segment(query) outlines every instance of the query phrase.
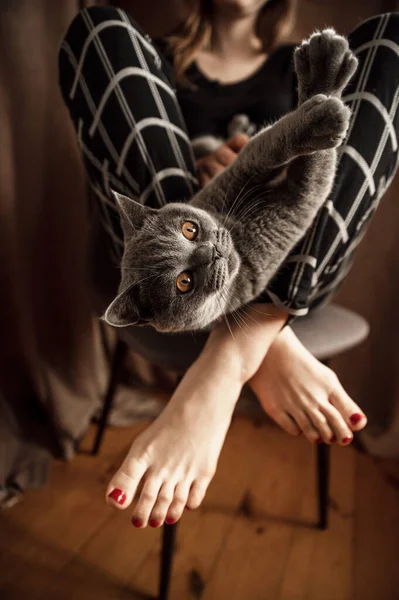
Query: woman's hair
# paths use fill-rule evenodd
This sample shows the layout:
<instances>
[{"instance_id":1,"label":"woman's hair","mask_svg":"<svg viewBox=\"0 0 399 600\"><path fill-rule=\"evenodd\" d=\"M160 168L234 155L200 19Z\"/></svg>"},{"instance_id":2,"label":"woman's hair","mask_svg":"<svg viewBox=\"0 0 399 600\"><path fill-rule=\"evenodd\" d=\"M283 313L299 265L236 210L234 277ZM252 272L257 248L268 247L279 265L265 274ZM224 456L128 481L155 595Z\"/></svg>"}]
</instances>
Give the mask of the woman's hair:
<instances>
[{"instance_id":1,"label":"woman's hair","mask_svg":"<svg viewBox=\"0 0 399 600\"><path fill-rule=\"evenodd\" d=\"M169 51L172 55L176 81L180 83L187 83L184 75L187 68L201 50L210 42L212 31L212 0L185 0L187 15L181 22L169 35L164 37ZM262 51L269 54L285 36L289 34L294 24L296 4L297 0L268 0L260 9L256 26L256 32L263 45Z\"/></svg>"}]
</instances>

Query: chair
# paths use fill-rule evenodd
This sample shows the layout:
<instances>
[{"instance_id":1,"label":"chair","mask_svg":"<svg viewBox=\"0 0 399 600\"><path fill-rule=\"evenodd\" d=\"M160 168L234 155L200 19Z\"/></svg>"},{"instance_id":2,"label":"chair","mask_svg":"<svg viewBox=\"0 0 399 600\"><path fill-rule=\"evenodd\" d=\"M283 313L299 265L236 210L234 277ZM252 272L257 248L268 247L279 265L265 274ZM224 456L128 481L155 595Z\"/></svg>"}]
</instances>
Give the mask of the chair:
<instances>
[{"instance_id":1,"label":"chair","mask_svg":"<svg viewBox=\"0 0 399 600\"><path fill-rule=\"evenodd\" d=\"M352 311L334 304L314 310L310 315L295 321L292 327L298 337L305 346L314 356L327 365L332 358L359 345L367 336L369 332L369 325L365 319ZM93 455L98 454L102 441L112 403L117 387L123 362L129 346L122 338L117 343L112 362L110 378L108 387L92 450ZM316 447L316 466L318 505L318 518L315 526L323 530L327 528L328 520L329 473L330 469L330 446L322 444ZM170 584L177 529L177 524L163 526L163 533L159 594L159 600L167 600Z\"/></svg>"}]
</instances>

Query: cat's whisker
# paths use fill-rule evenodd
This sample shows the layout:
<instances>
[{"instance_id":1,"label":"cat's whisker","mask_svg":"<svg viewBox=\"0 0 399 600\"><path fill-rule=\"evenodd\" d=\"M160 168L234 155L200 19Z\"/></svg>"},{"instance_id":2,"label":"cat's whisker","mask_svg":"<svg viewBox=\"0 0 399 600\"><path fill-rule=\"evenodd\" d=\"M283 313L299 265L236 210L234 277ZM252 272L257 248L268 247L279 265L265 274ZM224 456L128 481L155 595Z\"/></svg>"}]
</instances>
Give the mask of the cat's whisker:
<instances>
[{"instance_id":1,"label":"cat's whisker","mask_svg":"<svg viewBox=\"0 0 399 600\"><path fill-rule=\"evenodd\" d=\"M258 203L255 207L253 204L257 200L264 197L264 195L263 197L264 191L261 192L261 193L257 195L251 200L249 205L245 205L244 207L240 207L240 209L235 215L235 222L233 226L239 221L242 220L242 216L246 211L250 209L256 208L260 205Z\"/></svg>"},{"instance_id":2,"label":"cat's whisker","mask_svg":"<svg viewBox=\"0 0 399 600\"><path fill-rule=\"evenodd\" d=\"M235 227L241 223L244 219L244 218L248 220L249 216L255 213L256 213L257 209L261 206L265 198L259 199L262 196L258 196L258 201L254 204L249 205L251 206L246 207L240 215L237 215L237 217L236 221L228 231L231 234Z\"/></svg>"},{"instance_id":3,"label":"cat's whisker","mask_svg":"<svg viewBox=\"0 0 399 600\"><path fill-rule=\"evenodd\" d=\"M251 202L246 206L242 207L242 208L241 212L237 210L236 217L237 220L242 219L243 214L248 210L259 206L261 204L259 203L255 205L256 201L260 199L263 201L267 195L271 193L272 190L262 189L262 191L249 201Z\"/></svg>"},{"instance_id":4,"label":"cat's whisker","mask_svg":"<svg viewBox=\"0 0 399 600\"><path fill-rule=\"evenodd\" d=\"M273 316L269 313L265 313L254 308L253 307L251 304L246 304L242 307L245 308L261 315L266 316L272 317Z\"/></svg>"},{"instance_id":5,"label":"cat's whisker","mask_svg":"<svg viewBox=\"0 0 399 600\"><path fill-rule=\"evenodd\" d=\"M235 339L232 330L228 321L228 319L227 315L226 315L218 297L219 296L216 296L216 300L219 306L221 313L222 316L233 339L234 341ZM221 294L221 295L224 300L223 295L223 294Z\"/></svg>"},{"instance_id":6,"label":"cat's whisker","mask_svg":"<svg viewBox=\"0 0 399 600\"><path fill-rule=\"evenodd\" d=\"M131 288L135 287L144 281L145 281L152 278L155 279L161 276L161 274L154 274L152 275L151 275L142 279L137 282L136 282L131 286L130 286Z\"/></svg>"},{"instance_id":7,"label":"cat's whisker","mask_svg":"<svg viewBox=\"0 0 399 600\"><path fill-rule=\"evenodd\" d=\"M237 202L241 202L241 198L245 198L246 193L245 195L244 191L246 187L254 176L255 176L255 173L251 175L251 176L246 182L239 192L238 193L224 219L223 223L223 227L227 221L228 217L232 214L233 211L236 206ZM240 195L243 194L243 196Z\"/></svg>"},{"instance_id":8,"label":"cat's whisker","mask_svg":"<svg viewBox=\"0 0 399 600\"><path fill-rule=\"evenodd\" d=\"M241 196L239 195L243 192L241 190L238 195L233 202L231 207L226 216L224 220L224 226L227 221L228 217L229 217L241 207L251 193L255 190L263 185L264 184L257 184L257 185L248 190Z\"/></svg>"},{"instance_id":9,"label":"cat's whisker","mask_svg":"<svg viewBox=\"0 0 399 600\"><path fill-rule=\"evenodd\" d=\"M245 332L244 326L246 325L245 322L243 322L236 311L232 311L234 312L230 313L237 325L248 338L248 334L246 330Z\"/></svg>"},{"instance_id":10,"label":"cat's whisker","mask_svg":"<svg viewBox=\"0 0 399 600\"><path fill-rule=\"evenodd\" d=\"M231 316L232 316L238 327L247 335L247 333L243 328L240 323L240 321L237 317L239 316L237 315L235 315L235 311L232 312L228 314ZM227 306L228 302L226 296L225 297L226 292L223 292L223 289L220 294L222 297ZM244 325L246 325L245 322Z\"/></svg>"},{"instance_id":11,"label":"cat's whisker","mask_svg":"<svg viewBox=\"0 0 399 600\"><path fill-rule=\"evenodd\" d=\"M235 339L235 338L233 334L232 330L228 321L228 316L224 314L223 313L223 317L225 321L231 335L233 339L234 341Z\"/></svg>"},{"instance_id":12,"label":"cat's whisker","mask_svg":"<svg viewBox=\"0 0 399 600\"><path fill-rule=\"evenodd\" d=\"M237 309L237 313L238 311L240 315L241 313L242 318L246 317L258 325L260 325L259 321L258 321L250 315L248 313L245 309L245 308L240 307ZM243 312L240 312L241 311Z\"/></svg>"}]
</instances>

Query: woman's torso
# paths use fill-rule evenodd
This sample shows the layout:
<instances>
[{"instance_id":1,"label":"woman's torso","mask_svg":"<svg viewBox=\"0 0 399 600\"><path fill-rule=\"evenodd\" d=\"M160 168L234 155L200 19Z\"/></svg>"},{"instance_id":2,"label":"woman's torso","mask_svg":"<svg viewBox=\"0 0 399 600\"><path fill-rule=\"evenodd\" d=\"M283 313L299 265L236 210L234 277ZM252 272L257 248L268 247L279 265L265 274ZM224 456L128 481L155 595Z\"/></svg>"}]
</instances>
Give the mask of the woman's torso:
<instances>
[{"instance_id":1,"label":"woman's torso","mask_svg":"<svg viewBox=\"0 0 399 600\"><path fill-rule=\"evenodd\" d=\"M279 118L284 114L295 108L297 100L296 93L296 81L293 65L293 54L294 46L288 45L277 48L255 73L241 81L236 83L223 84L208 78L200 71L195 63L190 66L186 73L187 80L196 87L178 85L176 90L177 96L187 127L189 135L191 139L204 135L211 135L225 139L229 136L229 124L236 115L246 115L250 123L257 129Z\"/></svg>"}]
</instances>

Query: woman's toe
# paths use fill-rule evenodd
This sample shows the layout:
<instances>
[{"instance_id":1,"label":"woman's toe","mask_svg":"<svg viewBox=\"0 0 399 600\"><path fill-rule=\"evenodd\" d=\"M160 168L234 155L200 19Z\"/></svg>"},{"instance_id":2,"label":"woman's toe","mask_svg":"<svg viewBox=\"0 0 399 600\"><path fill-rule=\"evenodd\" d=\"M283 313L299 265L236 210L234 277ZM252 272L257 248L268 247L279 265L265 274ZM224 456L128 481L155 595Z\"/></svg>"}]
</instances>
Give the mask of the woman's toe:
<instances>
[{"instance_id":1,"label":"woman's toe","mask_svg":"<svg viewBox=\"0 0 399 600\"><path fill-rule=\"evenodd\" d=\"M345 421L344 417L341 414L332 404L327 404L321 407L323 413L328 422L330 427L333 432L334 441L341 445L346 445L352 441L353 435L351 430Z\"/></svg>"},{"instance_id":2,"label":"woman's toe","mask_svg":"<svg viewBox=\"0 0 399 600\"><path fill-rule=\"evenodd\" d=\"M331 404L339 411L352 431L358 431L364 428L367 423L367 419L365 415L354 401L350 397L342 387L332 393L330 399Z\"/></svg>"},{"instance_id":3,"label":"woman's toe","mask_svg":"<svg viewBox=\"0 0 399 600\"><path fill-rule=\"evenodd\" d=\"M211 478L202 478L195 481L194 482L191 487L189 493L186 506L192 510L197 509L201 504L205 496L208 487L211 480Z\"/></svg>"},{"instance_id":4,"label":"woman's toe","mask_svg":"<svg viewBox=\"0 0 399 600\"><path fill-rule=\"evenodd\" d=\"M135 461L124 462L122 466L117 472L111 480L106 491L106 500L108 504L120 509L126 509L132 502L138 486L146 470L147 466L139 461Z\"/></svg>"},{"instance_id":5,"label":"woman's toe","mask_svg":"<svg viewBox=\"0 0 399 600\"><path fill-rule=\"evenodd\" d=\"M320 434L314 426L303 410L293 408L291 413L293 418L303 433L311 443L321 443L323 440Z\"/></svg>"},{"instance_id":6,"label":"woman's toe","mask_svg":"<svg viewBox=\"0 0 399 600\"><path fill-rule=\"evenodd\" d=\"M319 435L317 442L321 443L320 440L325 443L329 444L333 442L334 435L333 431L330 426L326 417L320 410L315 408L307 412L309 419L313 425L316 430L318 431Z\"/></svg>"},{"instance_id":7,"label":"woman's toe","mask_svg":"<svg viewBox=\"0 0 399 600\"><path fill-rule=\"evenodd\" d=\"M149 517L152 512L158 497L159 492L162 485L160 478L151 475L145 482L138 500L134 508L131 521L134 526L139 528L146 527L148 523Z\"/></svg>"},{"instance_id":8,"label":"woman's toe","mask_svg":"<svg viewBox=\"0 0 399 600\"><path fill-rule=\"evenodd\" d=\"M154 527L158 527L164 524L170 505L173 501L175 489L175 482L165 482L160 489L155 503L153 507L149 521L150 526Z\"/></svg>"},{"instance_id":9,"label":"woman's toe","mask_svg":"<svg viewBox=\"0 0 399 600\"><path fill-rule=\"evenodd\" d=\"M277 406L273 405L268 407L267 412L270 417L287 433L294 436L298 436L301 432L298 426L292 418L283 410Z\"/></svg>"},{"instance_id":10,"label":"woman's toe","mask_svg":"<svg viewBox=\"0 0 399 600\"><path fill-rule=\"evenodd\" d=\"M176 522L180 519L187 504L187 501L190 488L189 482L181 482L176 486L172 503L171 503L165 519L165 523L172 524Z\"/></svg>"}]
</instances>

